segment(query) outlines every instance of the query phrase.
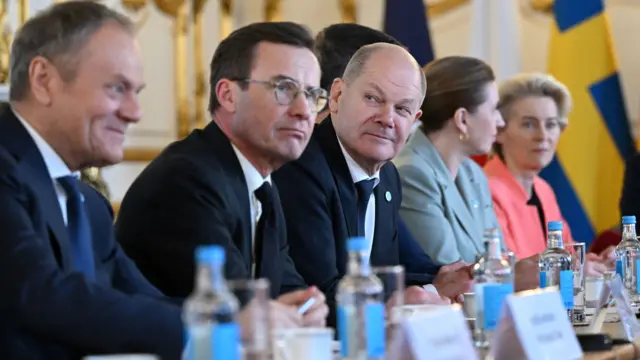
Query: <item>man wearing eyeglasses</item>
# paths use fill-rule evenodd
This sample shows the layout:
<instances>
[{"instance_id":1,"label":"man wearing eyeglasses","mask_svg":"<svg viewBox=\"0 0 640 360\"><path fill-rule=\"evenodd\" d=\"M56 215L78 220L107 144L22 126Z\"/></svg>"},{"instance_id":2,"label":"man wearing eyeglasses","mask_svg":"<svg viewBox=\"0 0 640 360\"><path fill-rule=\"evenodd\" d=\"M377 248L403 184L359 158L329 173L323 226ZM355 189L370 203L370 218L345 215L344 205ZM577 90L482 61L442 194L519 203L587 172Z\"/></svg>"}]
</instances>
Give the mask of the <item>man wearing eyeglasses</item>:
<instances>
[{"instance_id":1,"label":"man wearing eyeglasses","mask_svg":"<svg viewBox=\"0 0 640 360\"><path fill-rule=\"evenodd\" d=\"M232 279L265 278L271 283L271 296L277 300L271 303L272 319L278 327L323 326L328 312L323 294L315 287L307 287L289 257L284 218L277 190L271 180L270 174L287 162L297 159L308 144L318 111L327 101L327 92L319 88L320 70L318 62L312 51L313 38L303 26L287 22L253 23L235 31L219 44L211 63L209 110L213 121L207 126L168 146L136 179L123 199L116 224L116 235L125 250L149 280L167 295L185 299L194 289L194 251L198 245L217 244L224 246L227 252L225 276ZM298 314L298 307L314 296L316 302L305 314Z\"/></svg>"}]
</instances>

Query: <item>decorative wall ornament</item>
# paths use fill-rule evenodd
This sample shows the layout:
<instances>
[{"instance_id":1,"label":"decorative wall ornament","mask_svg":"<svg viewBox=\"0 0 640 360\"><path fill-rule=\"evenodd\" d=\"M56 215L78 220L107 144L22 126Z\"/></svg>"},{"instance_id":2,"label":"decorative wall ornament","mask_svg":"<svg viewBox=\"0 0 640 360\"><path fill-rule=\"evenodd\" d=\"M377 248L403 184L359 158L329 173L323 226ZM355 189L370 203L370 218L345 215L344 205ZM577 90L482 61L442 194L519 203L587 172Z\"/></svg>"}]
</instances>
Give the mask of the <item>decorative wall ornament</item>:
<instances>
[{"instance_id":1,"label":"decorative wall ornament","mask_svg":"<svg viewBox=\"0 0 640 360\"><path fill-rule=\"evenodd\" d=\"M347 23L357 23L357 7L356 0L338 0L339 5L342 18L342 22Z\"/></svg>"},{"instance_id":2,"label":"decorative wall ornament","mask_svg":"<svg viewBox=\"0 0 640 360\"><path fill-rule=\"evenodd\" d=\"M275 22L282 21L282 0L265 0L264 9L264 15L265 21L271 22Z\"/></svg>"},{"instance_id":3,"label":"decorative wall ornament","mask_svg":"<svg viewBox=\"0 0 640 360\"><path fill-rule=\"evenodd\" d=\"M194 69L195 99L194 103L195 109L195 128L203 128L205 124L206 84L206 70L204 61L203 40L204 27L203 26L203 14L205 5L208 0L193 0L192 7L193 30L192 28L194 55Z\"/></svg>"},{"instance_id":4,"label":"decorative wall ornament","mask_svg":"<svg viewBox=\"0 0 640 360\"><path fill-rule=\"evenodd\" d=\"M148 19L150 14L150 10L148 6L148 0L121 0L122 5L127 12L134 14L133 20L136 25L136 29L139 30L145 25Z\"/></svg>"},{"instance_id":5,"label":"decorative wall ornament","mask_svg":"<svg viewBox=\"0 0 640 360\"><path fill-rule=\"evenodd\" d=\"M192 120L189 113L189 100L187 84L187 62L188 10L186 0L154 0L157 7L166 15L173 19L174 54L174 73L177 114L178 128L178 138L182 138L188 135L191 130L191 126Z\"/></svg>"}]
</instances>

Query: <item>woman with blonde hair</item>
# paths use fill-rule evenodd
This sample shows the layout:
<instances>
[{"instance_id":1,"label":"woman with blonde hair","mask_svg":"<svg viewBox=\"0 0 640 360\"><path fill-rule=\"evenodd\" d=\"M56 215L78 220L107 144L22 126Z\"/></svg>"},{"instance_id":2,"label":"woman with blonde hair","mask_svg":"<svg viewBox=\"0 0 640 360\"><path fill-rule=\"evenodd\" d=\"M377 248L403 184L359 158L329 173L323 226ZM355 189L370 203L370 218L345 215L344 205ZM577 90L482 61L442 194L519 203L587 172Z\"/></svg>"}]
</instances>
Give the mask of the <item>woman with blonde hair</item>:
<instances>
[{"instance_id":1,"label":"woman with blonde hair","mask_svg":"<svg viewBox=\"0 0 640 360\"><path fill-rule=\"evenodd\" d=\"M501 228L506 246L520 258L524 258L541 253L546 249L546 224L550 221L563 221L563 238L565 243L573 242L570 229L563 217L554 193L549 184L538 175L553 160L559 138L568 125L568 117L572 104L571 96L566 86L549 75L540 73L518 75L504 81L499 88L499 110L506 125L498 132L497 139L493 147L493 155L486 164L484 169L489 181L494 208ZM587 255L593 263L589 269L592 274L604 273L606 266L600 262L612 256L612 252L609 248L603 258L594 254Z\"/></svg>"}]
</instances>

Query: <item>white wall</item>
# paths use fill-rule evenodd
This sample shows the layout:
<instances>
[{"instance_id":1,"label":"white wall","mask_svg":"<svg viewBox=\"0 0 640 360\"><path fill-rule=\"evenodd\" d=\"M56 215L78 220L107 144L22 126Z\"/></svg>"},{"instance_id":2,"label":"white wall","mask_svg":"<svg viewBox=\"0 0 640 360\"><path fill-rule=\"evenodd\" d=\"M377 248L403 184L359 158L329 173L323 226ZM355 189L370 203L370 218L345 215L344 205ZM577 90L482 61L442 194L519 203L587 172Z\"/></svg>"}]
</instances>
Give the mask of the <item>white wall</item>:
<instances>
[{"instance_id":1,"label":"white wall","mask_svg":"<svg viewBox=\"0 0 640 360\"><path fill-rule=\"evenodd\" d=\"M132 129L128 142L128 146L162 146L175 138L176 130L173 71L173 47L171 21L153 7L148 21L139 34L144 60L148 85L142 96L142 103L145 115L142 122ZM630 117L635 119L640 112L640 51L635 38L640 32L640 2L625 0L607 0L615 45ZM468 53L471 14L469 6L464 6L443 16L431 19L431 33L437 56ZM523 71L542 71L546 70L547 42L550 20L547 16L520 11L520 20L522 34L520 51ZM300 22L308 26L314 33L326 26L341 21L341 17L336 0L283 0L283 19ZM122 197L128 186L145 164L126 163L105 169L104 174L116 202ZM205 28L204 60L207 65L220 39L218 1L209 0L205 9ZM379 29L382 24L383 0L358 0L359 9L358 22ZM263 0L235 0L239 4L234 12L237 27L261 19ZM188 78L191 90L193 94L193 70L190 58Z\"/></svg>"}]
</instances>

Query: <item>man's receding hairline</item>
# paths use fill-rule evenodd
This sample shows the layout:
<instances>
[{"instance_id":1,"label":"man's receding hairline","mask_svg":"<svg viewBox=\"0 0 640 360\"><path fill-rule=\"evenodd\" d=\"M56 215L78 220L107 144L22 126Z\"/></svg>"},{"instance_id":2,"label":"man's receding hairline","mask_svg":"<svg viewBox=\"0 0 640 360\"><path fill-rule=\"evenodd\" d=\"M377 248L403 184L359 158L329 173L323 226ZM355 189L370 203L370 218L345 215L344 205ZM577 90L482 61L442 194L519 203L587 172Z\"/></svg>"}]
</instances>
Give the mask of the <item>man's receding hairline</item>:
<instances>
[{"instance_id":1,"label":"man's receding hairline","mask_svg":"<svg viewBox=\"0 0 640 360\"><path fill-rule=\"evenodd\" d=\"M383 42L365 45L356 51L350 60L346 67L342 78L345 83L349 84L356 80L365 70L367 65L376 53L386 49L390 51L394 50L407 57L408 61L413 64L414 71L418 72L420 80L419 89L420 87L422 102L426 94L426 80L424 71L415 58L409 53L407 49L402 46Z\"/></svg>"}]
</instances>

